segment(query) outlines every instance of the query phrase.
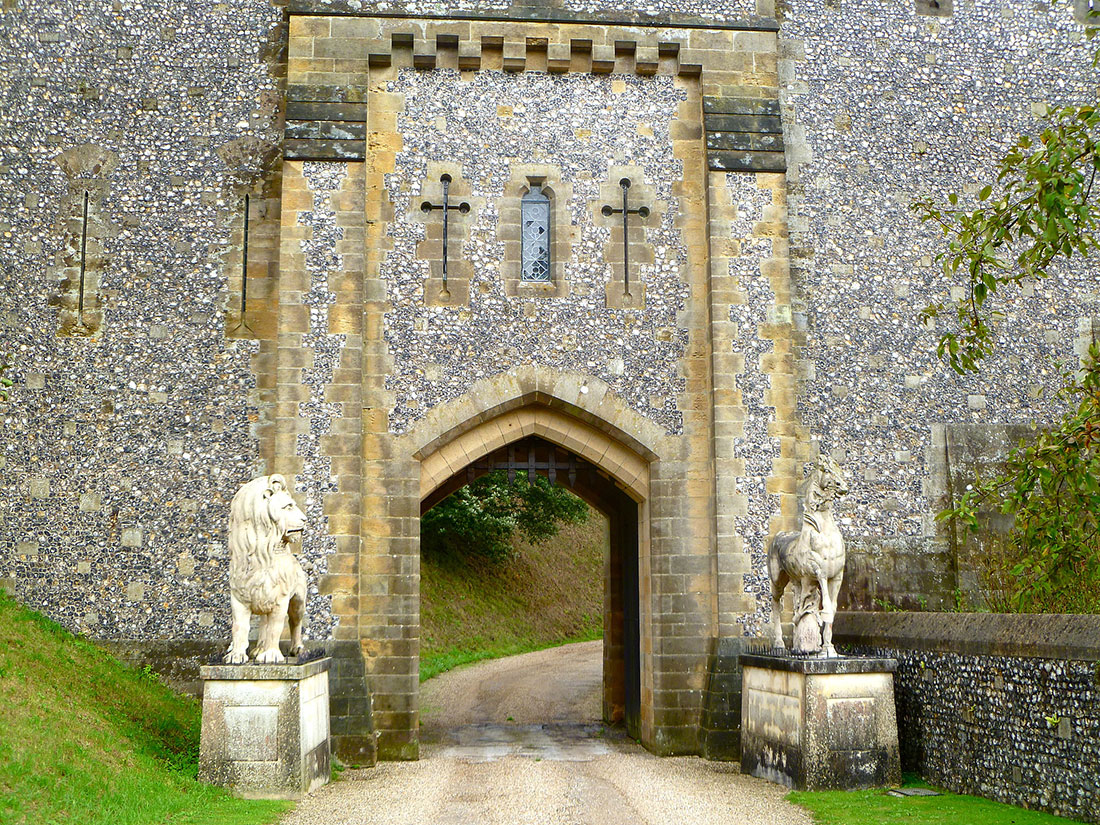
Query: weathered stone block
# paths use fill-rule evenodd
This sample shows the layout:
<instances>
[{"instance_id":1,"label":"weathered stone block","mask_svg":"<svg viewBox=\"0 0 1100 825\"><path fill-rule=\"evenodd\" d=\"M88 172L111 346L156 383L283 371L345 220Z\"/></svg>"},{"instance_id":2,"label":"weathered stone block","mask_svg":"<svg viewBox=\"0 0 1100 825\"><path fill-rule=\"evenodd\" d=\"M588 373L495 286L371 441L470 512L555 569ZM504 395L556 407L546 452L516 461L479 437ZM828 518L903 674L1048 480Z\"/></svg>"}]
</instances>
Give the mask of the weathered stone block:
<instances>
[{"instance_id":1,"label":"weathered stone block","mask_svg":"<svg viewBox=\"0 0 1100 825\"><path fill-rule=\"evenodd\" d=\"M893 682L896 660L865 658L810 658L749 654L741 656L742 673L741 768L743 772L800 790L856 789L900 784L901 776Z\"/></svg>"},{"instance_id":2,"label":"weathered stone block","mask_svg":"<svg viewBox=\"0 0 1100 825\"><path fill-rule=\"evenodd\" d=\"M204 684L199 779L230 788L240 796L265 798L296 798L326 783L330 776L329 688L328 673L331 659L326 658L299 665L214 665L200 668Z\"/></svg>"},{"instance_id":3,"label":"weathered stone block","mask_svg":"<svg viewBox=\"0 0 1100 825\"><path fill-rule=\"evenodd\" d=\"M703 713L699 737L699 752L704 758L719 761L735 761L740 759L741 670L740 657L748 640L740 637L725 637L714 640L714 653L709 657L707 686L703 698Z\"/></svg>"}]
</instances>

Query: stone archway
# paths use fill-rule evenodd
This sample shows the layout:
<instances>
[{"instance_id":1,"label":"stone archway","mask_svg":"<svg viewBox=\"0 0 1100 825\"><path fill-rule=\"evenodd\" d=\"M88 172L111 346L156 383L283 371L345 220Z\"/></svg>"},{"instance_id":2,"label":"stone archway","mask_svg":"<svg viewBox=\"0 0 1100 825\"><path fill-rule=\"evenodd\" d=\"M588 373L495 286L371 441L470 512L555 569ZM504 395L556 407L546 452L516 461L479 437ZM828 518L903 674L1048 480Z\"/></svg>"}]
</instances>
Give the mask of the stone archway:
<instances>
[{"instance_id":1,"label":"stone archway","mask_svg":"<svg viewBox=\"0 0 1100 825\"><path fill-rule=\"evenodd\" d=\"M744 638L764 617L759 556L765 534L795 514L800 443L808 442L793 403L798 335L791 321L784 158L779 138L775 21L729 21L717 26L690 16L662 25L622 10L597 21L539 8L507 20L474 12L461 20L291 2L280 229L277 334L256 358L272 417L259 425L267 465L293 477L325 524L319 597L328 601L334 643L349 652L335 686L333 731L343 755L376 751L381 759L416 759L419 752L419 518L424 495L501 446L534 434L592 464L638 509L641 663L640 741L656 754L699 753L710 666L719 640ZM507 211L518 186L540 179L573 189L567 216L551 233L572 252L553 287L510 291L519 227ZM449 224L453 287L442 301L443 226L423 221L423 201L438 205L443 175L451 175L456 201L469 203L468 219ZM615 198L620 177L630 178L654 225L623 230L602 212ZM564 88L577 106L569 118L554 101ZM628 271L640 289L624 302Z\"/></svg>"},{"instance_id":2,"label":"stone archway","mask_svg":"<svg viewBox=\"0 0 1100 825\"><path fill-rule=\"evenodd\" d=\"M478 416L471 428L462 423L441 435L415 455L421 462L421 499L473 462L525 436L538 436L563 448L604 471L636 501L645 501L649 494L648 462L637 442L629 445L625 439L608 433L612 426L587 415L591 424L536 397L519 396L522 406L503 405ZM605 428L597 427L596 423L605 423Z\"/></svg>"},{"instance_id":3,"label":"stone archway","mask_svg":"<svg viewBox=\"0 0 1100 825\"><path fill-rule=\"evenodd\" d=\"M609 519L609 547L603 570L603 719L609 723L624 722L631 736L641 736L641 643L639 573L639 524L641 512L636 489L623 487L607 469L544 436L556 433L564 440L561 424L569 425L568 418L550 409L537 407L506 414L490 421L488 445L476 428L465 435L466 445L475 448L467 466L440 482L439 462L426 461L422 487L421 514L474 479L498 469L512 474L541 475L575 493ZM613 450L614 441L604 445L597 439L573 443L593 456L599 447L623 461L614 462L620 474L634 477L639 488L645 480L645 466L636 455ZM520 436L493 449L486 449L503 438L505 432ZM512 427L508 424L521 417L529 426ZM542 433L523 435L530 430Z\"/></svg>"}]
</instances>

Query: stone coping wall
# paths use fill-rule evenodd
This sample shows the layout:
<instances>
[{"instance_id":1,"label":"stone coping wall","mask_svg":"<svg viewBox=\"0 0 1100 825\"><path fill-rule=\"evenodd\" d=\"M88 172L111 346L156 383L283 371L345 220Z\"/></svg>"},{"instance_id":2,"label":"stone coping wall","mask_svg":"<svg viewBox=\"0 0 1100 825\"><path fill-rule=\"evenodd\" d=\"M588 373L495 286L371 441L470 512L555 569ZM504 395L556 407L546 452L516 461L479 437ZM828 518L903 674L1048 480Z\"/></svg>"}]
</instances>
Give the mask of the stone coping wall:
<instances>
[{"instance_id":1,"label":"stone coping wall","mask_svg":"<svg viewBox=\"0 0 1100 825\"><path fill-rule=\"evenodd\" d=\"M933 785L1090 822L1100 822L1100 616L921 613L841 613L837 617L833 638L846 652L897 658L895 693L903 770L916 770Z\"/></svg>"}]
</instances>

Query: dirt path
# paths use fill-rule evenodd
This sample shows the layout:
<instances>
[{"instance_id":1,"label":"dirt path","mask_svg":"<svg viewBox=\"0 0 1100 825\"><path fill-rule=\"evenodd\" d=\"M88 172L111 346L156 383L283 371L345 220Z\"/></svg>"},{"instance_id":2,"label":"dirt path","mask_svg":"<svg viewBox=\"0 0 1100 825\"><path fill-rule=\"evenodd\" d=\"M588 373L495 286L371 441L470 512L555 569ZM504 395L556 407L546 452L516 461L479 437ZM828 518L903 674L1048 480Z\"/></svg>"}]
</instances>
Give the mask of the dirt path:
<instances>
[{"instance_id":1,"label":"dirt path","mask_svg":"<svg viewBox=\"0 0 1100 825\"><path fill-rule=\"evenodd\" d=\"M305 799L283 821L283 825L701 825L811 825L807 814L783 801L784 788L739 774L736 764L707 762L695 757L657 758L620 733L599 725L601 685L601 642L584 643L483 663L447 673L424 684L422 693L423 717L421 760L415 763L381 763L373 769L345 772L340 780Z\"/></svg>"},{"instance_id":2,"label":"dirt path","mask_svg":"<svg viewBox=\"0 0 1100 825\"><path fill-rule=\"evenodd\" d=\"M575 644L489 661L449 672L423 683L421 693L421 713L422 733L465 725L493 723L537 724L550 722L599 723L602 712L602 640Z\"/></svg>"}]
</instances>

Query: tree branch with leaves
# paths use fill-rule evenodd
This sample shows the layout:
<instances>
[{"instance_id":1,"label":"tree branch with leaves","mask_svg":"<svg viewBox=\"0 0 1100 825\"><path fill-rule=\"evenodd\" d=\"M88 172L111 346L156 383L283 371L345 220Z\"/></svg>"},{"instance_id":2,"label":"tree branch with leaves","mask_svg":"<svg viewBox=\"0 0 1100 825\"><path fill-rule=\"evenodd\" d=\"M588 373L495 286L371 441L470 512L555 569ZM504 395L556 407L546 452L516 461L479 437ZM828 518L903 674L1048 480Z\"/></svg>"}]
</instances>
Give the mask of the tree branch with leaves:
<instances>
[{"instance_id":1,"label":"tree branch with leaves","mask_svg":"<svg viewBox=\"0 0 1100 825\"><path fill-rule=\"evenodd\" d=\"M466 485L437 504L421 518L421 544L423 551L430 554L470 555L501 563L511 559L513 552L512 540L518 534L528 542L539 543L557 534L562 525L583 523L588 517L588 506L582 500L540 476L529 479L524 475L517 475L512 481L504 471L494 471Z\"/></svg>"},{"instance_id":2,"label":"tree branch with leaves","mask_svg":"<svg viewBox=\"0 0 1100 825\"><path fill-rule=\"evenodd\" d=\"M1038 430L1033 440L1021 444L1010 453L1001 472L985 478L976 478L953 507L938 514L940 520L954 519L982 541L981 558L989 607L1005 612L1100 613L1100 347L1093 343L1083 371L1066 371L1059 395L1070 408L1055 426ZM982 512L992 510L1013 516L1013 527L1007 536L996 535L984 529Z\"/></svg>"},{"instance_id":3,"label":"tree branch with leaves","mask_svg":"<svg viewBox=\"0 0 1100 825\"><path fill-rule=\"evenodd\" d=\"M944 302L929 305L919 314L922 323L953 311L957 325L939 335L937 353L959 374L978 371L981 360L992 352L996 322L1001 316L992 299L1008 287L1017 286L1024 280L1046 278L1053 263L1091 254L1098 249L1097 233L1100 217L1096 181L1100 160L1100 111L1092 105L1057 107L1046 114L1047 125L1037 139L1024 135L997 164L996 184L985 185L978 194L979 207L968 210L959 208L960 197L949 193L947 209L927 198L912 205L922 220L939 226L947 240L947 249L938 256L945 278L952 283L961 278L965 295L950 306Z\"/></svg>"}]
</instances>

